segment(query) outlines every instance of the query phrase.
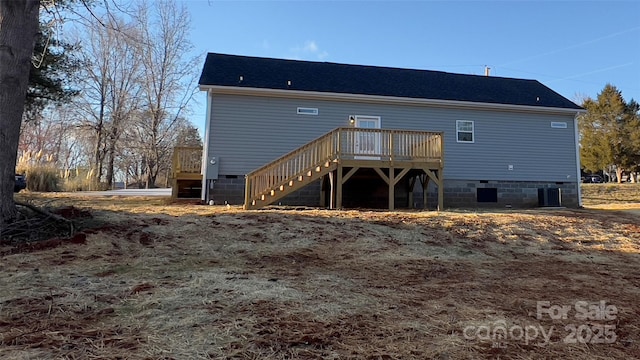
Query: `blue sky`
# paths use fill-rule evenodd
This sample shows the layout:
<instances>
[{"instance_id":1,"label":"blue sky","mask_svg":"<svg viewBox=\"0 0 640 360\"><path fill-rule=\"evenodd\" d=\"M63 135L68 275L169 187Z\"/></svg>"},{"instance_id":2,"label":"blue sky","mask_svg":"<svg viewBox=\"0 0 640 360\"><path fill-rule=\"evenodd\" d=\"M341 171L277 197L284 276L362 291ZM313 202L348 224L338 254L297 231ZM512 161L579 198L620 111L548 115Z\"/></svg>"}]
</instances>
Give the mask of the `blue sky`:
<instances>
[{"instance_id":1,"label":"blue sky","mask_svg":"<svg viewBox=\"0 0 640 360\"><path fill-rule=\"evenodd\" d=\"M192 41L197 53L215 52L231 54L446 71L467 74L483 74L485 65L490 67L492 76L536 79L578 104L586 96L595 98L607 82L616 85L626 100L633 98L640 102L640 1L306 1L239 1L183 0L192 16ZM198 97L191 120L200 128L204 126L205 98L203 92Z\"/></svg>"}]
</instances>

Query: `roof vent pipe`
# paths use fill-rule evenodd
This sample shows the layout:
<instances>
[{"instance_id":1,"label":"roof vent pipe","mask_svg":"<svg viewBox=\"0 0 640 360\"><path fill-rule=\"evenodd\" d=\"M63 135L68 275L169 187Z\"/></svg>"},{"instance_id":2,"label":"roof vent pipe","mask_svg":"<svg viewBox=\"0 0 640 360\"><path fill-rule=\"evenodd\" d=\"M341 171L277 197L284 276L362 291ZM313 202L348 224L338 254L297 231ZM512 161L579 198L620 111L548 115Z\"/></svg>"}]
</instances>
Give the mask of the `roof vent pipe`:
<instances>
[{"instance_id":1,"label":"roof vent pipe","mask_svg":"<svg viewBox=\"0 0 640 360\"><path fill-rule=\"evenodd\" d=\"M485 66L485 76L488 76L486 77L490 76L490 70L491 68L487 66Z\"/></svg>"}]
</instances>

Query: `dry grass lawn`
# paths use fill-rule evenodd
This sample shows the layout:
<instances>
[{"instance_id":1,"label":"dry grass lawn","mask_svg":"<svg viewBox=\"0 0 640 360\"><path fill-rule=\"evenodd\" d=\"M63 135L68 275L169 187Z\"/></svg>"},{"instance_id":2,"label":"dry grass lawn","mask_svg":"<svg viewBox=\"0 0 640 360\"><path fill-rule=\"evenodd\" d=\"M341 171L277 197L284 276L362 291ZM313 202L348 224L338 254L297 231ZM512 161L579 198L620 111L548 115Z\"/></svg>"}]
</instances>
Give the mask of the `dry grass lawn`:
<instances>
[{"instance_id":1,"label":"dry grass lawn","mask_svg":"<svg viewBox=\"0 0 640 360\"><path fill-rule=\"evenodd\" d=\"M20 194L21 199L53 208L87 228L73 239L23 245L0 244L0 358L7 359L557 359L640 359L640 216L631 212L592 209L574 210L403 212L301 210L276 209L259 211L191 204L168 204L162 199L124 198L91 198L67 194ZM538 305L554 311L567 306L567 318L551 319L547 312L538 316ZM594 200L605 196L592 188ZM589 313L580 311L593 305Z\"/></svg>"},{"instance_id":2,"label":"dry grass lawn","mask_svg":"<svg viewBox=\"0 0 640 360\"><path fill-rule=\"evenodd\" d=\"M583 201L585 205L590 208L599 208L640 209L640 184L634 184L628 183L618 184L612 183L610 184L582 184Z\"/></svg>"}]
</instances>

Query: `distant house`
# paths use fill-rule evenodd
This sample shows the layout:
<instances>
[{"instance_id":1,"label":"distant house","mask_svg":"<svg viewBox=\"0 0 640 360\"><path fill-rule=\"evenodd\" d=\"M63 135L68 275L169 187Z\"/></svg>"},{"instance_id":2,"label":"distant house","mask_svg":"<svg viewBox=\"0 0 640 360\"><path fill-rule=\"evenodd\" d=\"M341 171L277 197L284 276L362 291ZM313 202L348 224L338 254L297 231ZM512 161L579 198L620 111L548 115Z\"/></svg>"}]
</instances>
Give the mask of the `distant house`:
<instances>
[{"instance_id":1,"label":"distant house","mask_svg":"<svg viewBox=\"0 0 640 360\"><path fill-rule=\"evenodd\" d=\"M408 69L251 57L209 53L199 81L200 89L207 92L207 107L203 169L202 200L219 203L244 204L246 208L255 208L274 203L335 207L465 207L494 206L533 207L550 196L565 206L576 207L580 204L580 174L576 117L583 109L537 81Z\"/></svg>"}]
</instances>

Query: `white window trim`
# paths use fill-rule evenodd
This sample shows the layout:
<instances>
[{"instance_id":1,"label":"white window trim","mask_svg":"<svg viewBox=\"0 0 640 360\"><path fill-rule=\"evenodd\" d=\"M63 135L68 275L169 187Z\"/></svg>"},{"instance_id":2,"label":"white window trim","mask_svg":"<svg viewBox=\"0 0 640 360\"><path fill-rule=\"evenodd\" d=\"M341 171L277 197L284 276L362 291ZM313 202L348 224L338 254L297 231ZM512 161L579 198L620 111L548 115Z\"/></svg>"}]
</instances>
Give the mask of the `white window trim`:
<instances>
[{"instance_id":1,"label":"white window trim","mask_svg":"<svg viewBox=\"0 0 640 360\"><path fill-rule=\"evenodd\" d=\"M475 143L475 125L473 120L456 120L456 142L459 143ZM471 123L471 128L472 140L470 141L463 141L459 140L459 133L462 132L466 133L468 131L459 131L459 124L464 122L465 123Z\"/></svg>"},{"instance_id":2,"label":"white window trim","mask_svg":"<svg viewBox=\"0 0 640 360\"><path fill-rule=\"evenodd\" d=\"M297 110L297 114L300 115L311 115L315 116L319 114L319 112L318 108L300 107L298 107Z\"/></svg>"},{"instance_id":3,"label":"white window trim","mask_svg":"<svg viewBox=\"0 0 640 360\"><path fill-rule=\"evenodd\" d=\"M381 116L361 115L354 115L355 122L357 125L358 120L371 120L376 121L377 129L381 129Z\"/></svg>"},{"instance_id":4,"label":"white window trim","mask_svg":"<svg viewBox=\"0 0 640 360\"><path fill-rule=\"evenodd\" d=\"M567 129L568 127L568 126L567 122L551 122L551 128L560 129Z\"/></svg>"},{"instance_id":5,"label":"white window trim","mask_svg":"<svg viewBox=\"0 0 640 360\"><path fill-rule=\"evenodd\" d=\"M359 120L370 121L374 121L376 126L376 127L372 129L381 129L381 116L363 115L353 115L355 122L353 125L356 129L358 124ZM382 146L382 140L381 133L366 134L360 133L374 141L374 154L380 154ZM360 141L356 139L355 149L358 155L354 156L354 159L369 160L380 160L380 156L371 155L367 152L361 152L357 144Z\"/></svg>"}]
</instances>

